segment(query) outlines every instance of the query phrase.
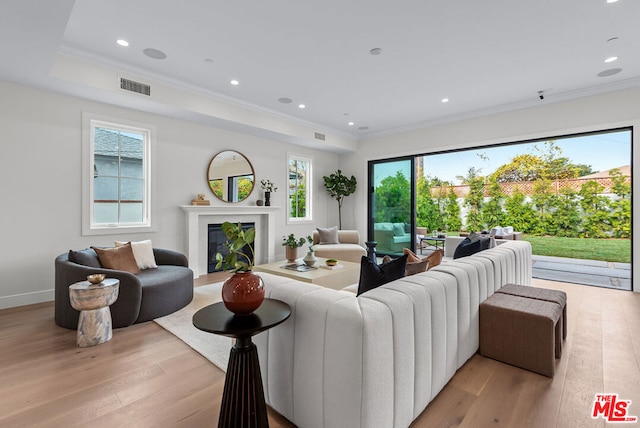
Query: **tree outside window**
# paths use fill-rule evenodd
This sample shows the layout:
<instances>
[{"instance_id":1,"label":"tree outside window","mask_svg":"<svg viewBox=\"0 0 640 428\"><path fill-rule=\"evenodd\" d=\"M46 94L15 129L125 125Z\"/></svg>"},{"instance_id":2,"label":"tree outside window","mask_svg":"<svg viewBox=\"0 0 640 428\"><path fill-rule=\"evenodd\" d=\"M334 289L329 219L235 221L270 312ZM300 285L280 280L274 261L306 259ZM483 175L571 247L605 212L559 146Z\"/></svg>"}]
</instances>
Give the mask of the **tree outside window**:
<instances>
[{"instance_id":1,"label":"tree outside window","mask_svg":"<svg viewBox=\"0 0 640 428\"><path fill-rule=\"evenodd\" d=\"M311 159L295 155L289 155L288 164L288 219L290 222L311 221L312 217L311 194L312 189L311 184L312 177L311 168L312 164Z\"/></svg>"}]
</instances>

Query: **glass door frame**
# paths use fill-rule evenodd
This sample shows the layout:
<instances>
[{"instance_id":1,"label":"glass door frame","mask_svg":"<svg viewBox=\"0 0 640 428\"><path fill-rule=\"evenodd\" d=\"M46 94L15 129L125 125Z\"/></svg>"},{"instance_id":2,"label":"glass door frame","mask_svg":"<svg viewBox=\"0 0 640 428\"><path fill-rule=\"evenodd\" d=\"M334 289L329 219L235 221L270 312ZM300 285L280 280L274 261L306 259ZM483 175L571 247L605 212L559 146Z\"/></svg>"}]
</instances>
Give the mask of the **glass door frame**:
<instances>
[{"instance_id":1,"label":"glass door frame","mask_svg":"<svg viewBox=\"0 0 640 428\"><path fill-rule=\"evenodd\" d=\"M367 203L367 241L374 241L374 225L375 221L373 209L373 197L375 190L373 173L376 165L394 162L406 161L410 161L410 177L407 178L410 184L410 228L412 236L408 248L415 252L416 220L416 181L415 177L416 171L416 155L410 155L408 156L371 160L367 162L367 178L368 182ZM378 255L384 255L388 254L392 256L397 256L397 253L387 253L376 250Z\"/></svg>"}]
</instances>

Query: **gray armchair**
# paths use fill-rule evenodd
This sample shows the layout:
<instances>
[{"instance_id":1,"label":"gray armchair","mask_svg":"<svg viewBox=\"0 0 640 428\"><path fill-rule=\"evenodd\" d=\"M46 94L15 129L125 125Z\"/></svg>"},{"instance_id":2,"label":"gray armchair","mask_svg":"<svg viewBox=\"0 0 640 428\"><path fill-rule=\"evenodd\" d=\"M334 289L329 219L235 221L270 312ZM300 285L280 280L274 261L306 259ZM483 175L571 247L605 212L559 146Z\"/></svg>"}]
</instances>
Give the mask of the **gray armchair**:
<instances>
[{"instance_id":1,"label":"gray armchair","mask_svg":"<svg viewBox=\"0 0 640 428\"><path fill-rule=\"evenodd\" d=\"M145 322L175 312L190 303L193 297L193 273L188 267L187 259L183 254L170 250L153 248L154 255L158 268L144 270L138 274L102 268L96 253L91 248L62 254L55 259L55 323L65 328L76 329L80 312L71 307L68 287L73 283L86 280L87 275L94 273L105 273L108 277L120 280L119 297L111 307L112 324L113 328L125 327L135 323Z\"/></svg>"}]
</instances>

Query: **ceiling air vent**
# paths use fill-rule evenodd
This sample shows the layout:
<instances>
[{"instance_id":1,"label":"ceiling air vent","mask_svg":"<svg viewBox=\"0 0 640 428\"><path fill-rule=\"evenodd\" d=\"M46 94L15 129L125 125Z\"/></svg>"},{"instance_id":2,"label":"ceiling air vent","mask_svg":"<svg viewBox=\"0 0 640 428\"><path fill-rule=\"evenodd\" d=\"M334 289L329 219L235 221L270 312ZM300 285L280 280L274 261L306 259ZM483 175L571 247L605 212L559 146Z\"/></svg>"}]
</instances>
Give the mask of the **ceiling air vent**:
<instances>
[{"instance_id":1,"label":"ceiling air vent","mask_svg":"<svg viewBox=\"0 0 640 428\"><path fill-rule=\"evenodd\" d=\"M320 133L316 132L315 133L315 139L323 141L325 141L325 134Z\"/></svg>"},{"instance_id":2,"label":"ceiling air vent","mask_svg":"<svg viewBox=\"0 0 640 428\"><path fill-rule=\"evenodd\" d=\"M150 85L145 84L124 78L120 78L120 87L121 89L145 95L150 96Z\"/></svg>"}]
</instances>

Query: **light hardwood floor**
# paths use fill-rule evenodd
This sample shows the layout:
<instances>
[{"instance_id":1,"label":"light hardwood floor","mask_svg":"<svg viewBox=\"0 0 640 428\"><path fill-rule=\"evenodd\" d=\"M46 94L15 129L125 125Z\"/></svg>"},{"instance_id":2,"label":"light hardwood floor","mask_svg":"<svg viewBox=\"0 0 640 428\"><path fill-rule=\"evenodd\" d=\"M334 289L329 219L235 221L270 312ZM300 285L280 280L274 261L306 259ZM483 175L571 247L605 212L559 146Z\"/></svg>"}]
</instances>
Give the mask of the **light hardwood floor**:
<instances>
[{"instance_id":1,"label":"light hardwood floor","mask_svg":"<svg viewBox=\"0 0 640 428\"><path fill-rule=\"evenodd\" d=\"M90 348L76 348L74 331L55 326L53 319L53 302L0 311L0 427L216 427L224 379L222 372L174 336L152 322L115 330L111 342ZM534 285L567 291L568 295L568 337L564 345L562 358L557 360L556 375L551 379L476 355L468 361L411 426L421 427L605 427L603 420L592 420L590 414L594 393L618 393L621 399L632 400L629 414L640 417L640 294L615 290L536 280ZM272 428L294 426L271 410L269 417ZM197 279L197 285L218 281L220 277L211 275Z\"/></svg>"}]
</instances>

